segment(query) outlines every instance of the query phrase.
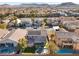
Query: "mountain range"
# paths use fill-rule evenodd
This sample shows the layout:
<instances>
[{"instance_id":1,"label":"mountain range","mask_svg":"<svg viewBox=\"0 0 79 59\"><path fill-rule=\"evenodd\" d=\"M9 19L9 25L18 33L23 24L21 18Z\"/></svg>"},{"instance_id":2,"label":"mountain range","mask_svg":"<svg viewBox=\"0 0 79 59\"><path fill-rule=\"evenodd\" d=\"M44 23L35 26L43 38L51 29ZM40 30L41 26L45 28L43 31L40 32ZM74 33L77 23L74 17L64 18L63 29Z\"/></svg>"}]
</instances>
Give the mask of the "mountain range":
<instances>
[{"instance_id":1,"label":"mountain range","mask_svg":"<svg viewBox=\"0 0 79 59\"><path fill-rule=\"evenodd\" d=\"M0 7L4 8L8 8L19 7L49 7L53 8L51 7L62 8L79 8L79 4L71 3L73 2L64 2L66 3L56 4L41 4L33 3L29 4L23 3L19 5L14 5L4 4L0 5Z\"/></svg>"}]
</instances>

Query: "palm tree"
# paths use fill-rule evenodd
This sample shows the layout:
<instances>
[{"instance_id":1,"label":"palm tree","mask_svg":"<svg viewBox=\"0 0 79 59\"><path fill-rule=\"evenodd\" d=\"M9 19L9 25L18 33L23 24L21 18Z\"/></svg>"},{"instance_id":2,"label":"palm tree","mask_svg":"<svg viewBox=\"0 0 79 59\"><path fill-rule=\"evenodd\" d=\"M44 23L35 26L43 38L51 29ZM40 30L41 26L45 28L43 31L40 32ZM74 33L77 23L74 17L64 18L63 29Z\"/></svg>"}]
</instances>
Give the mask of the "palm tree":
<instances>
[{"instance_id":1,"label":"palm tree","mask_svg":"<svg viewBox=\"0 0 79 59\"><path fill-rule=\"evenodd\" d=\"M59 49L57 45L56 45L54 41L56 38L55 32L51 32L50 30L49 37L50 37L49 44L49 48L50 54L54 54L55 51Z\"/></svg>"}]
</instances>

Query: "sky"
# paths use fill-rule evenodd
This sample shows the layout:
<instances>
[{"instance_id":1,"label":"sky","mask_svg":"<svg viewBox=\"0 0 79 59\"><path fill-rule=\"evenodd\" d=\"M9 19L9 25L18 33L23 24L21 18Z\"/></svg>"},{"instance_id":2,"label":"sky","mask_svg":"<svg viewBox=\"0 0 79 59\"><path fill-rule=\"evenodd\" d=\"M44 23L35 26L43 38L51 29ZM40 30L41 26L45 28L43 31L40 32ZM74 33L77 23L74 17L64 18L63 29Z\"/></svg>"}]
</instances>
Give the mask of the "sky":
<instances>
[{"instance_id":1,"label":"sky","mask_svg":"<svg viewBox=\"0 0 79 59\"><path fill-rule=\"evenodd\" d=\"M59 4L65 2L71 2L79 4L79 0L0 0L0 4L11 4L12 5L24 3L42 3L55 4Z\"/></svg>"}]
</instances>

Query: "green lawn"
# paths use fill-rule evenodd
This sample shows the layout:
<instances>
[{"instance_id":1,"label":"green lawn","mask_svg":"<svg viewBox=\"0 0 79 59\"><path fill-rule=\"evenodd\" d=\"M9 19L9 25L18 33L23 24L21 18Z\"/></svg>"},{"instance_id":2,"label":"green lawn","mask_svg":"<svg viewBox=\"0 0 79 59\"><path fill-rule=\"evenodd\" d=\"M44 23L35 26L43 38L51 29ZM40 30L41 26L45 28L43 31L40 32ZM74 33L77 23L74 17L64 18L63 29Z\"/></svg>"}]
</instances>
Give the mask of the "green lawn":
<instances>
[{"instance_id":1,"label":"green lawn","mask_svg":"<svg viewBox=\"0 0 79 59\"><path fill-rule=\"evenodd\" d=\"M29 47L25 48L26 49L22 52L27 53L35 53L36 48L34 47Z\"/></svg>"}]
</instances>

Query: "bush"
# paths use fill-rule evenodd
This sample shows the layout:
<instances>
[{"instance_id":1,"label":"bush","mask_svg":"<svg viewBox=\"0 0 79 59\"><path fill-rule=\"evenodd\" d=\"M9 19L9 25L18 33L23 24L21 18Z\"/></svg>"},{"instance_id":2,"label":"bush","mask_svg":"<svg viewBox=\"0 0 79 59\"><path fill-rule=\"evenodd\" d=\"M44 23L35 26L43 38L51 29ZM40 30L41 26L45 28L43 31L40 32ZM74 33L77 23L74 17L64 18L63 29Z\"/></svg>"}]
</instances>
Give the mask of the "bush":
<instances>
[{"instance_id":1,"label":"bush","mask_svg":"<svg viewBox=\"0 0 79 59\"><path fill-rule=\"evenodd\" d=\"M0 28L2 29L6 29L7 28L7 24L3 23L0 23Z\"/></svg>"},{"instance_id":2,"label":"bush","mask_svg":"<svg viewBox=\"0 0 79 59\"><path fill-rule=\"evenodd\" d=\"M25 48L26 49L22 52L27 53L35 53L36 48L34 47L29 47Z\"/></svg>"}]
</instances>

